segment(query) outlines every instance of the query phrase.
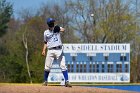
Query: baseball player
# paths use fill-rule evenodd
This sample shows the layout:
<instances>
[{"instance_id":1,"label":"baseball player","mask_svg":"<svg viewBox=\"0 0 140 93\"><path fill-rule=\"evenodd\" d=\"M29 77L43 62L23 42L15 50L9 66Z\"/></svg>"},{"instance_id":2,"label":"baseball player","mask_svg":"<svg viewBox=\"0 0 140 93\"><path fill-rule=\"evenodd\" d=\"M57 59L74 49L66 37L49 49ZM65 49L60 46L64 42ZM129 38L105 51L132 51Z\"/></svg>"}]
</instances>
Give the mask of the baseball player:
<instances>
[{"instance_id":1,"label":"baseball player","mask_svg":"<svg viewBox=\"0 0 140 93\"><path fill-rule=\"evenodd\" d=\"M51 18L48 18L47 20L47 24L49 28L50 29L45 30L44 35L44 46L42 51L42 55L45 56L46 54L46 48L48 49L47 54L45 61L44 79L45 80L43 84L45 86L47 86L47 82L48 84L47 80L50 72L50 68L52 67L52 64L55 58L58 59L59 63L60 61L60 67L62 71L65 81L65 87L72 87L68 79L68 73L67 68L65 64L65 57L63 53L62 44L60 34L60 32L64 32L65 29L61 27L60 27L57 25L55 25L55 19Z\"/></svg>"}]
</instances>

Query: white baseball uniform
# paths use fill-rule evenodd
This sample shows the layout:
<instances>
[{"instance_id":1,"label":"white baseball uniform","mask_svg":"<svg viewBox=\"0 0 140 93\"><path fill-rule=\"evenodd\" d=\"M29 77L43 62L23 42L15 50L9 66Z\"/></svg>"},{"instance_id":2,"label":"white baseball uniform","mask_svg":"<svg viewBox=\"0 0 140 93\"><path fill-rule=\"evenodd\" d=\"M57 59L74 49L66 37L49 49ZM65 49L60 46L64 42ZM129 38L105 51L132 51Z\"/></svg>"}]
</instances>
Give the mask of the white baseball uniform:
<instances>
[{"instance_id":1,"label":"white baseball uniform","mask_svg":"<svg viewBox=\"0 0 140 93\"><path fill-rule=\"evenodd\" d=\"M44 41L47 42L47 47L48 49L46 58L45 63L45 69L46 71L50 71L50 69L52 66L52 64L54 60L54 58L58 59L58 60L60 63L60 67L62 70L63 71L67 70L65 63L65 57L63 53L62 42L61 41L60 32L54 33L52 30L51 32L48 28L48 30L45 30L44 35Z\"/></svg>"}]
</instances>

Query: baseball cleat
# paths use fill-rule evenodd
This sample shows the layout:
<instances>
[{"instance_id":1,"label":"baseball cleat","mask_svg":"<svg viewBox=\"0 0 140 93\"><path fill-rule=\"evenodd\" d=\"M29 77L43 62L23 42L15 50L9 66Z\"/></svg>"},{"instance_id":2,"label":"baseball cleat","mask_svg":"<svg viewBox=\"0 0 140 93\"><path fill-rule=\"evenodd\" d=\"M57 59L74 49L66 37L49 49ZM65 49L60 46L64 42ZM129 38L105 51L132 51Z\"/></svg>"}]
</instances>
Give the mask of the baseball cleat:
<instances>
[{"instance_id":1,"label":"baseball cleat","mask_svg":"<svg viewBox=\"0 0 140 93\"><path fill-rule=\"evenodd\" d=\"M72 87L72 86L69 81L66 81L65 83L65 87Z\"/></svg>"},{"instance_id":2,"label":"baseball cleat","mask_svg":"<svg viewBox=\"0 0 140 93\"><path fill-rule=\"evenodd\" d=\"M46 81L44 82L43 82L42 86L47 86L48 84L48 82Z\"/></svg>"}]
</instances>

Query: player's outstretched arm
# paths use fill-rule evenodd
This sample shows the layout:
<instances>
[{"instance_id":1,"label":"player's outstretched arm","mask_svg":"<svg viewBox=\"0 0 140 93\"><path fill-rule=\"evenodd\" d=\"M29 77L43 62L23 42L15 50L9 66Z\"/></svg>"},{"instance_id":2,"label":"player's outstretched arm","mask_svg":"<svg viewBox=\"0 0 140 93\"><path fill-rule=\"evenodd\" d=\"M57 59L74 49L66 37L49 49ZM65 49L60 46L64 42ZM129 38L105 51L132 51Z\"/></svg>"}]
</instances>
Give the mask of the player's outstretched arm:
<instances>
[{"instance_id":1,"label":"player's outstretched arm","mask_svg":"<svg viewBox=\"0 0 140 93\"><path fill-rule=\"evenodd\" d=\"M64 32L66 30L64 28L57 25L56 25L53 30L54 30L54 33Z\"/></svg>"},{"instance_id":2,"label":"player's outstretched arm","mask_svg":"<svg viewBox=\"0 0 140 93\"><path fill-rule=\"evenodd\" d=\"M45 56L46 54L46 52L47 44L44 44L42 51L42 55Z\"/></svg>"}]
</instances>

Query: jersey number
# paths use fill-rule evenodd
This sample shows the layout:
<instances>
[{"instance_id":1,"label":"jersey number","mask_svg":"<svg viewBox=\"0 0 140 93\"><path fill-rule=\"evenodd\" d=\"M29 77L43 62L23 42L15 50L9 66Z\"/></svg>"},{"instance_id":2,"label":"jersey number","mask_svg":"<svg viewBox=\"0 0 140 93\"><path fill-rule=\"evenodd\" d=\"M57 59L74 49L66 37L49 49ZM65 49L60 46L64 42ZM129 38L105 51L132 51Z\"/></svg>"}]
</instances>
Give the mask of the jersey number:
<instances>
[{"instance_id":1,"label":"jersey number","mask_svg":"<svg viewBox=\"0 0 140 93\"><path fill-rule=\"evenodd\" d=\"M54 42L57 41L58 41L58 39L56 35L54 38Z\"/></svg>"}]
</instances>

